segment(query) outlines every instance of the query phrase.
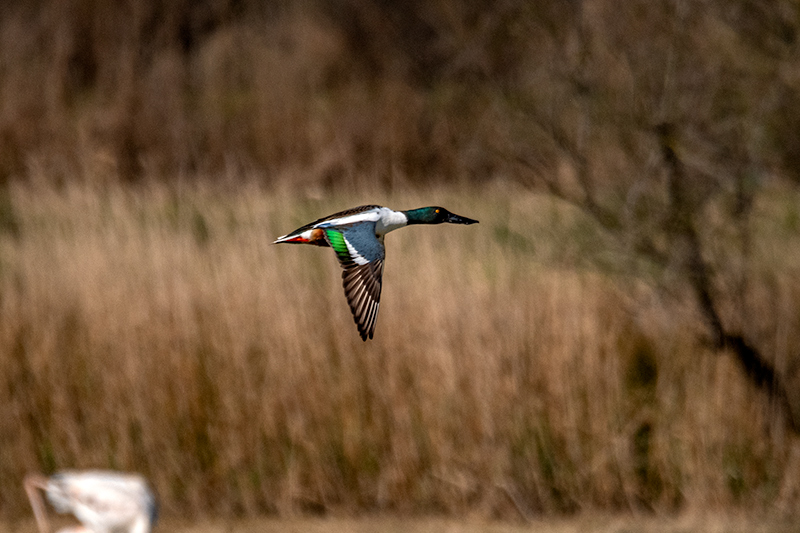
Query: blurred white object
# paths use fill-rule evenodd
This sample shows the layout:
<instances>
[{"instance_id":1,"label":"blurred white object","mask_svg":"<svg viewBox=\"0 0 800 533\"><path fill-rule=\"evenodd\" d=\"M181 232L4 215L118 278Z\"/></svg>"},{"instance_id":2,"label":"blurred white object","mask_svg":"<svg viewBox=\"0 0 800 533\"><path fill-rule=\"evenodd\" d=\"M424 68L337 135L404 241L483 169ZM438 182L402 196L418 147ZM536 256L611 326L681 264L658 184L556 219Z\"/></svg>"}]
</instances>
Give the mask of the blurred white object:
<instances>
[{"instance_id":1,"label":"blurred white object","mask_svg":"<svg viewBox=\"0 0 800 533\"><path fill-rule=\"evenodd\" d=\"M37 524L41 533L50 533L45 506L39 490L44 491L47 499L58 513L69 513L75 516L82 525L63 529L59 533L149 533L155 523L157 515L157 507L156 500L145 479L138 474L126 474L109 471L63 471L48 477L37 474L30 474L25 478L24 485L32 507Z\"/></svg>"}]
</instances>

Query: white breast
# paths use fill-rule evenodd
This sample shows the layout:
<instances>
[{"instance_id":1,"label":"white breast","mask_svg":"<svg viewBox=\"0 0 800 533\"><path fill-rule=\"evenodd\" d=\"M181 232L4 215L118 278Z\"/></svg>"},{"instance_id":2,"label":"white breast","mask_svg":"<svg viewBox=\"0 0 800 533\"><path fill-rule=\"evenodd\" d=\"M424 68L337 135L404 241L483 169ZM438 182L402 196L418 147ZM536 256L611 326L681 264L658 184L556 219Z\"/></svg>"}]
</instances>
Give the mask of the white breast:
<instances>
[{"instance_id":1,"label":"white breast","mask_svg":"<svg viewBox=\"0 0 800 533\"><path fill-rule=\"evenodd\" d=\"M382 236L389 232L407 225L408 219L404 213L383 207L378 210L380 216L376 224L376 234Z\"/></svg>"}]
</instances>

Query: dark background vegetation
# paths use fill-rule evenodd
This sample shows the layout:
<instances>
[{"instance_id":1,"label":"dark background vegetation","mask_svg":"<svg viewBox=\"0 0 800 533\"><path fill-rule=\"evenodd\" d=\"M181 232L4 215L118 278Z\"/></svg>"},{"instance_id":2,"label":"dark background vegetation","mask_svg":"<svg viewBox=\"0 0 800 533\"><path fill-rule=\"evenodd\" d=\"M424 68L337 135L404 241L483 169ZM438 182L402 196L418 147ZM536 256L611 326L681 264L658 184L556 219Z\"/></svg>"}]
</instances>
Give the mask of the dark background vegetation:
<instances>
[{"instance_id":1,"label":"dark background vegetation","mask_svg":"<svg viewBox=\"0 0 800 533\"><path fill-rule=\"evenodd\" d=\"M800 427L799 307L773 307L797 294L800 158L800 3L791 0L679 1L560 0L479 2L334 0L325 2L44 0L36 2L8 0L0 8L0 180L4 188L0 225L9 243L25 238L24 192L84 186L99 194L122 187L128 195L157 185L178 191L187 186L262 187L261 191L291 190L293 198L336 197L367 190L397 196L434 186L499 205L497 184L577 209L585 246L569 264L601 271L626 296L643 283L678 308L685 305L696 329L688 330L698 357L727 357L772 414L764 437L774 443L776 426L793 442ZM663 472L653 479L648 462L628 471L640 488L635 497L595 497L544 475L552 491L546 498L522 481L495 484L519 515L530 509L573 512L587 502L618 508L676 509L685 503L682 484ZM527 236L515 231L502 208L486 213L492 238L515 254L532 249ZM647 416L623 432L636 457L646 456L657 441L658 425ZM786 480L764 474L784 503L793 498L799 451L785 451ZM663 379L645 349L634 373L648 391ZM223 509L273 510L261 494ZM349 485L351 510L381 506ZM189 224L194 235L207 235L206 218L194 213ZM185 489L163 479L176 510ZM64 465L39 451L41 469ZM24 341L16 341L15 358L28 358ZM762 503L777 500L755 482ZM191 508L200 508L212 497L196 495ZM221 484L226 474L215 471L210 478ZM8 398L20 394L9 384ZM742 493L735 479L729 490ZM32 440L47 437L38 429Z\"/></svg>"},{"instance_id":2,"label":"dark background vegetation","mask_svg":"<svg viewBox=\"0 0 800 533\"><path fill-rule=\"evenodd\" d=\"M374 2L347 0L327 2L213 1L191 2L4 2L2 17L0 178L23 179L34 161L63 176L80 176L86 156L102 157L112 177L130 181L148 179L173 180L234 167L256 168L267 182L278 181L281 169L295 166L311 173L309 179L329 185L366 181L488 180L501 175L532 182L538 174L555 175L559 165L591 166L592 184L615 190L653 170L650 158L658 143L654 128L661 123L673 124L676 141L695 165L701 194L710 194L720 182L746 172L756 184L768 175L797 181L797 4L787 0L720 2L632 2L621 5L601 1L553 0L538 2ZM516 165L521 161L534 170L526 173Z\"/></svg>"}]
</instances>

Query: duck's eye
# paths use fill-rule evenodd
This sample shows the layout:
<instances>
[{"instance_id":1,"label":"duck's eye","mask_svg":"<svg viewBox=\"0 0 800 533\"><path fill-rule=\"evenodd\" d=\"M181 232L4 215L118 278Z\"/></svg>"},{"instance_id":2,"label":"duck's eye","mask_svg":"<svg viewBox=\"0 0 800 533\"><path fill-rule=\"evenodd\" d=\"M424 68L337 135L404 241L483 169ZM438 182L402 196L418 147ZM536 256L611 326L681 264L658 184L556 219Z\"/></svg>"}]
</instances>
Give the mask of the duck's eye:
<instances>
[{"instance_id":1,"label":"duck's eye","mask_svg":"<svg viewBox=\"0 0 800 533\"><path fill-rule=\"evenodd\" d=\"M439 209L436 209L435 212L436 213L438 214L440 211Z\"/></svg>"}]
</instances>

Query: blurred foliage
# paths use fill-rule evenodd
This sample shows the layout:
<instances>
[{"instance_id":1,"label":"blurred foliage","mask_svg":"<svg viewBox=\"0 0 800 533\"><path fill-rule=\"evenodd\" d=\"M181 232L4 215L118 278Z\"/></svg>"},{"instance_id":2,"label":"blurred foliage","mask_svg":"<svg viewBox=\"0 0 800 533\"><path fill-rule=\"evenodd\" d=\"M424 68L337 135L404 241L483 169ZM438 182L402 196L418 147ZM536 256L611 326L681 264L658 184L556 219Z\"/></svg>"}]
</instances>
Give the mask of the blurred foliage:
<instances>
[{"instance_id":1,"label":"blurred foliage","mask_svg":"<svg viewBox=\"0 0 800 533\"><path fill-rule=\"evenodd\" d=\"M797 133L800 122L797 2L789 0L719 2L635 1L622 5L601 0L395 2L346 0L307 2L237 0L96 2L84 0L26 2L10 0L0 21L0 178L26 180L32 166L45 166L53 180L177 179L224 171L257 170L268 183L279 181L283 168L304 168L314 186L353 186L368 182L390 187L427 180L484 180L504 175L525 181L525 173L511 162L522 159L538 173L554 174L578 154L592 162L594 179L612 192L619 183L639 179L653 149L652 128L663 121L678 125L680 140L707 175L700 192L721 186L717 175L731 168L797 179Z\"/></svg>"},{"instance_id":2,"label":"blurred foliage","mask_svg":"<svg viewBox=\"0 0 800 533\"><path fill-rule=\"evenodd\" d=\"M325 514L329 517L367 513L429 514L515 520L583 512L754 512L795 517L800 506L800 456L796 436L784 430L773 403L744 378L732 357L715 357L698 338L700 320L691 307L636 277L623 284L625 254L607 254L613 270L605 273L588 261L610 237L576 238L590 218L580 210L522 187L498 184L387 193L387 205L421 205L433 196L482 222L474 227L408 228L387 236L390 259L375 340L361 342L342 292L340 271L331 252L313 247L271 246L269 239L352 200L350 192L328 196L314 204L288 190L202 183L190 187L109 185L102 190L81 184L8 186L8 200L19 230L0 234L0 518L31 517L21 484L26 472L79 468L110 468L142 472L157 490L164 517ZM757 266L773 277L746 296L760 347L774 347L775 360L788 363L800 338L800 276L773 274L800 262L800 238L783 230L785 205L800 205L799 196L775 195L759 220ZM720 300L722 314L735 314L736 299Z\"/></svg>"},{"instance_id":3,"label":"blurred foliage","mask_svg":"<svg viewBox=\"0 0 800 533\"><path fill-rule=\"evenodd\" d=\"M427 411L417 397L414 412L376 418L374 436L404 419L402 469L375 474L374 441L348 442L340 428L364 398L346 397L340 414L308 392L316 411L299 409L288 387L284 404L264 414L260 398L247 398L254 417L295 410L318 424L294 441L292 420L261 420L269 432L251 435L241 448L270 450L268 458L248 457L246 472L234 445L223 458L210 431L230 406L214 394L213 369L222 365L227 333L200 338L190 332L221 320L223 305L200 289L241 266L244 260L198 272L191 261L192 290L178 277L154 286L142 306L182 305L181 293L212 302L177 314L192 327L174 329L203 346L190 354L158 337L159 356L183 353L195 403L181 404L182 419L164 421L160 427L182 429L173 460L177 474L160 479L178 508L202 509L221 486L246 496L248 484L268 484L260 495L227 498L250 512L322 505L367 508L430 501L431 479L437 480L442 509L460 509L498 498L524 515L517 490L535 510L568 512L584 506L671 509L681 506L690 477L681 461L688 441L674 438L681 417L684 436L704 429L714 434L709 458L698 452L696 469L727 467L727 489L709 498L754 499L785 480L777 506L796 501L797 454L743 389L716 359L693 357L709 346L737 354L750 384L767 389L795 431L800 425L800 367L792 336L800 327L794 303L800 264L788 251L797 241L800 170L800 4L795 0L642 0L442 1L339 0L302 2L239 0L173 1L7 0L0 15L0 180L9 192L0 195L0 240L7 241L2 272L31 233L52 223L52 212L26 219L43 196L73 190L132 195L124 201L144 202L117 183L168 183L164 211L174 233L186 229L198 254L209 254L241 232L241 219L227 214L224 224L180 200L185 182L247 188L260 181L257 197L291 189L293 203L269 221L290 228L325 213L332 200L381 191L405 200L421 185L446 183L487 215L478 216L499 248L480 264L487 303L531 298L529 275L543 255L615 280L639 320L658 332L659 342L639 341L622 327L612 338L635 344L619 351L623 370L607 367L608 382L621 376L625 400L607 407L608 428L592 428L591 398L613 398L619 386L601 383L591 374L571 398L539 381L524 385L526 403L500 402L495 420L515 422L499 437L481 434L480 393L443 395L440 403L444 447L429 447L420 428ZM22 413L46 413L25 421L43 467L69 462L47 436L58 432L49 408L47 387L23 364L38 353L70 353L75 360L51 371L71 378L58 401L77 429L93 414L76 407L101 381L74 361L105 360L105 339L85 353L86 338L68 332L95 327L76 309L63 309L55 332L63 348L37 349L36 324L48 330L56 301L72 301L80 284L68 279L40 297L41 314L9 323L9 374L31 382L39 405L14 396ZM475 443L509 442L507 462L520 468L493 478L495 454L473 453L486 464L437 470L430 464L462 428L472 428ZM291 362L321 356L354 364L353 347L338 353L344 338L330 332L328 341L308 348L287 332L240 349L241 359L279 352ZM569 315L586 303L577 295L537 327L541 337L569 331L551 344L585 367L587 348L571 351ZM520 344L507 348L517 381L542 340L523 335L542 298L516 316ZM18 276L37 276L47 255L88 230L64 225L51 245L38 249ZM508 319L504 306L471 353L480 370ZM518 215L547 217L550 205L552 221L569 220L560 234L543 232L556 223L520 230ZM261 219L240 253L261 273ZM397 367L396 405L404 410L417 385ZM306 309L327 286L324 275L316 275L301 307L294 292L283 300ZM118 429L120 446L149 437L136 420ZM622 466L605 456L608 434L629 445ZM126 217L123 235L144 235L153 215ZM471 330L444 315L437 331L458 340ZM545 193L548 201L517 207L517 220L504 208L525 198L518 191ZM101 240L84 251L79 239L74 257L95 253L101 261L113 246ZM268 307L273 294L251 303L234 327ZM158 254L134 253L145 265L181 248L167 242ZM352 383L357 392L369 387L366 376L386 376L382 368L372 367ZM539 405L570 405L584 417L561 417ZM379 478L385 485L384 503L365 500ZM477 415L452 430L450 409ZM162 383L163 406L185 397ZM286 284L257 277L252 293ZM327 264L315 256L301 266L321 274ZM505 284L503 258L522 281ZM739 435L725 435L725 416L739 422ZM19 308L33 315L30 294L20 292ZM217 471L223 459L234 465L235 480ZM478 249L476 241L451 242L461 251ZM73 272L80 279L94 263L78 263ZM277 314L278 332L297 330ZM211 470L200 489L189 477ZM744 402L736 413L714 402ZM550 383L575 373L555 368ZM661 317L640 318L653 308L668 309ZM669 405L676 396L685 407L678 416ZM292 493L296 484L312 491L313 498ZM92 295L83 305L90 309L104 298ZM11 283L0 303L8 301L18 287ZM82 446L107 452L106 442ZM752 417L767 419L760 428L748 423ZM523 416L502 410L520 404ZM265 335L260 321L249 335ZM409 337L403 329L392 347ZM92 440L81 428L74 438ZM334 474L314 468L333 464ZM125 316L115 326L128 332Z\"/></svg>"}]
</instances>

